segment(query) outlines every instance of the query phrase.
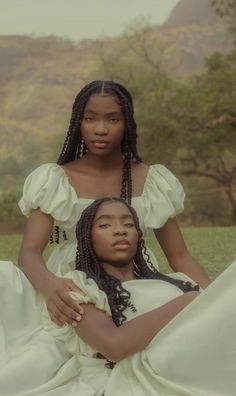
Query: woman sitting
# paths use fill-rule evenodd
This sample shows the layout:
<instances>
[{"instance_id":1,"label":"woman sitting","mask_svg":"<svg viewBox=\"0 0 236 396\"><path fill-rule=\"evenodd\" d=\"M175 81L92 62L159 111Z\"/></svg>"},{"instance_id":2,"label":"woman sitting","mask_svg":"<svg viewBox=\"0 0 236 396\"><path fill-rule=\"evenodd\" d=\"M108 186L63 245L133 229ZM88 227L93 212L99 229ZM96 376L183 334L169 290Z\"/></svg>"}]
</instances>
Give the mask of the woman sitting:
<instances>
[{"instance_id":1,"label":"woman sitting","mask_svg":"<svg viewBox=\"0 0 236 396\"><path fill-rule=\"evenodd\" d=\"M236 321L234 299L236 288L235 284L236 266L232 265L215 281L206 289L200 293L198 287L185 274L175 273L167 276L158 272L145 256L145 247L135 211L124 200L117 198L104 198L95 201L84 211L76 229L77 241L76 270L66 274L66 278L71 278L81 292L71 291L70 296L84 307L84 314L80 321L73 326L67 324L63 327L58 326L51 320L45 304L42 319L42 326L32 331L31 339L22 347L22 340L7 354L8 360L2 366L0 372L0 388L3 396L63 396L67 394L74 396L80 394L84 396L145 396L171 396L234 396L236 392L235 378L236 360L236 350L235 331Z\"/></svg>"}]
</instances>

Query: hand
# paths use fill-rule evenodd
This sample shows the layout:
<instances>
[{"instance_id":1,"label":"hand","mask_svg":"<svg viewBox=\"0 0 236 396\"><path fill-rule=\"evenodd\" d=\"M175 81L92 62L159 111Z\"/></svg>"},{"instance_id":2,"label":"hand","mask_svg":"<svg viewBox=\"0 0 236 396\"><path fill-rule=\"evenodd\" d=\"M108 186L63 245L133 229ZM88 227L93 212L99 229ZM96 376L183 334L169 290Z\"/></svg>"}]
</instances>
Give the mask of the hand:
<instances>
[{"instance_id":1,"label":"hand","mask_svg":"<svg viewBox=\"0 0 236 396\"><path fill-rule=\"evenodd\" d=\"M70 297L69 292L72 291L78 292L84 295L84 292L79 289L74 283L71 279L65 278L61 278L55 277L50 283L48 287L44 293L46 304L51 320L58 325L61 326L65 325L66 323L71 324L74 328L80 320L84 312L83 308L75 301Z\"/></svg>"},{"instance_id":2,"label":"hand","mask_svg":"<svg viewBox=\"0 0 236 396\"><path fill-rule=\"evenodd\" d=\"M187 293L186 291L184 295L189 304L192 301L201 294L199 291L188 291Z\"/></svg>"}]
</instances>

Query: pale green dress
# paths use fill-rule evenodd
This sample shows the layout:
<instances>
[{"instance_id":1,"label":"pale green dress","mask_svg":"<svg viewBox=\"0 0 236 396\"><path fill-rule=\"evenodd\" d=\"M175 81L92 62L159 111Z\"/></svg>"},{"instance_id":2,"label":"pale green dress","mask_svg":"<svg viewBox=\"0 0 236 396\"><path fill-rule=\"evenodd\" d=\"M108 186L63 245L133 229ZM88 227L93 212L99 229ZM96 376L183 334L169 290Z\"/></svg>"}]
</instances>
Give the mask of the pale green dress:
<instances>
[{"instance_id":1,"label":"pale green dress","mask_svg":"<svg viewBox=\"0 0 236 396\"><path fill-rule=\"evenodd\" d=\"M236 343L235 334L236 318L235 314L236 310L234 301L236 293L236 261L194 301L179 314L155 336L146 349L118 362L107 378L103 377L105 396L196 396L236 396ZM158 280L135 280L122 283L131 294L131 301L137 312L128 307L124 312L128 320L160 306L183 294L175 285ZM79 271L74 271L69 275L73 280L86 294L71 293L72 297L81 303L92 303L104 311L110 316L110 309L105 294L100 290L92 279L88 279L84 273ZM91 357L95 356L95 352L80 340L74 329L68 326L64 330L55 326L50 320L46 310L44 310L44 325L54 338L63 342L71 353ZM190 280L185 274L177 273L170 276L186 281ZM102 386L101 379L97 377L97 390L93 395L100 395ZM86 378L81 375L80 379L86 382ZM91 376L94 366L91 362ZM88 368L90 364L88 360Z\"/></svg>"},{"instance_id":2,"label":"pale green dress","mask_svg":"<svg viewBox=\"0 0 236 396\"><path fill-rule=\"evenodd\" d=\"M50 320L46 307L42 306L41 323L32 335L27 337L24 344L16 345L11 351L11 359L0 367L0 396L62 396L66 395L75 396L81 395L86 396L226 396L236 396L236 349L235 330L236 322L234 301L236 290L235 280L236 274L236 261L197 298L156 335L146 349L117 363L112 372L105 367L105 360L96 358L96 352L81 340L72 326L67 325L62 328L57 326ZM178 288L171 284L157 280L135 280L122 283L131 294L131 301L138 312L134 312L129 308L124 312L128 320L161 305L182 294ZM71 296L80 303L92 303L110 316L110 308L105 294L100 290L92 279L88 279L82 271L74 271L67 274L79 288L86 292L85 296L75 292L70 292ZM190 280L185 275L178 273L170 276L185 280Z\"/></svg>"},{"instance_id":3,"label":"pale green dress","mask_svg":"<svg viewBox=\"0 0 236 396\"><path fill-rule=\"evenodd\" d=\"M232 303L235 293L233 282L234 275L223 275L217 290L217 281L195 302L191 312L189 307L165 328L155 339L146 350L117 364L112 372L104 367L103 360L93 358L95 352L78 338L73 328L69 326L60 329L50 321L41 296L37 293L22 272L9 262L0 262L0 396L48 396L81 395L85 396L102 395L105 390L105 396L122 395L132 396L163 395L235 396L236 390L232 379L235 372L235 344L232 332L235 327L235 310ZM76 284L87 291L87 298L109 314L109 309L106 298L93 282L85 279L83 274L73 272L76 244L74 230L83 209L91 203L91 199L78 198L63 169L55 164L45 164L30 174L26 180L20 205L22 212L27 216L31 209L40 208L43 212L51 214L62 230L66 231L68 239L55 246L47 264L48 268L56 274L71 276ZM170 218L176 216L183 208L184 192L178 180L163 165L150 166L141 197L133 197L132 204L138 214L145 237L151 234L153 228L159 228ZM176 288L165 283L160 287L159 281L132 281L125 284L133 296L133 301L138 310L138 314L162 304L181 292ZM193 375L196 368L202 367L198 382ZM204 362L209 362L210 387L206 379L208 375ZM74 294L74 298L81 300L81 296ZM127 315L128 319L134 314L130 311ZM138 298L137 284L141 292ZM211 379L214 371L214 385ZM221 347L226 341L226 348ZM235 265L230 271L235 271ZM195 361L200 363L195 366Z\"/></svg>"}]
</instances>

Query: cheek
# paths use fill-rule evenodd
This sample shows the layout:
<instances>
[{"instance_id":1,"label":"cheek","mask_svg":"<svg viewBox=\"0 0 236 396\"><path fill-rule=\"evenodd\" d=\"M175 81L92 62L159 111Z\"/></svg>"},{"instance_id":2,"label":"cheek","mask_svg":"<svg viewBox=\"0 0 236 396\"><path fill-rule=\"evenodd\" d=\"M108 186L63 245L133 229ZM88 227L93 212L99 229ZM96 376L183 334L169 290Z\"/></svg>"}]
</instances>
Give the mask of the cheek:
<instances>
[{"instance_id":1,"label":"cheek","mask_svg":"<svg viewBox=\"0 0 236 396\"><path fill-rule=\"evenodd\" d=\"M98 232L95 230L93 230L92 233L91 238L92 236L92 243L95 254L99 257L101 257L104 252L105 250L106 252L107 243L107 239L103 233Z\"/></svg>"},{"instance_id":2,"label":"cheek","mask_svg":"<svg viewBox=\"0 0 236 396\"><path fill-rule=\"evenodd\" d=\"M138 248L138 237L136 237L135 242L135 254L137 252Z\"/></svg>"},{"instance_id":3,"label":"cheek","mask_svg":"<svg viewBox=\"0 0 236 396\"><path fill-rule=\"evenodd\" d=\"M125 125L123 124L119 125L116 125L114 129L113 128L113 132L111 129L111 136L113 133L114 139L116 139L118 141L122 141L124 137L125 133Z\"/></svg>"},{"instance_id":4,"label":"cheek","mask_svg":"<svg viewBox=\"0 0 236 396\"><path fill-rule=\"evenodd\" d=\"M95 122L94 124L94 122L90 122L83 120L82 120L80 124L80 128L81 134L86 135L86 134L90 134L94 129Z\"/></svg>"},{"instance_id":5,"label":"cheek","mask_svg":"<svg viewBox=\"0 0 236 396\"><path fill-rule=\"evenodd\" d=\"M120 127L119 132L120 141L121 139L122 141L125 135L125 125L124 124Z\"/></svg>"},{"instance_id":6,"label":"cheek","mask_svg":"<svg viewBox=\"0 0 236 396\"><path fill-rule=\"evenodd\" d=\"M134 255L137 251L138 247L138 236L137 232L135 232L132 237L132 243Z\"/></svg>"},{"instance_id":7,"label":"cheek","mask_svg":"<svg viewBox=\"0 0 236 396\"><path fill-rule=\"evenodd\" d=\"M83 139L86 139L87 134L88 136L89 130L88 126L85 126L83 123L83 121L80 126L80 130L81 136Z\"/></svg>"}]
</instances>

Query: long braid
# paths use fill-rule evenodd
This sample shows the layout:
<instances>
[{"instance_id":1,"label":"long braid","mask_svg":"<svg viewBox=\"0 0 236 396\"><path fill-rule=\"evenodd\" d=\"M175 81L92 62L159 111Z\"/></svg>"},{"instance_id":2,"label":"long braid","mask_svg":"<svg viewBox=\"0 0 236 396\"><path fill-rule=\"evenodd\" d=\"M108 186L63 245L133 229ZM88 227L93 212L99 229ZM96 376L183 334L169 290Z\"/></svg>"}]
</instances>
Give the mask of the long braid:
<instances>
[{"instance_id":1,"label":"long braid","mask_svg":"<svg viewBox=\"0 0 236 396\"><path fill-rule=\"evenodd\" d=\"M130 204L131 204L132 194L132 182L131 163L131 154L125 141L123 152L123 157L122 176L121 192L120 197L122 198Z\"/></svg>"},{"instance_id":2,"label":"long braid","mask_svg":"<svg viewBox=\"0 0 236 396\"><path fill-rule=\"evenodd\" d=\"M171 277L161 273L157 270L151 262L146 248L141 229L140 230L139 221L137 215L135 211L131 206L129 209L132 214L136 228L138 232L139 240L138 246L136 254L134 258L136 274L139 277L145 279L158 279L173 284L184 292L195 290L199 290L199 285L194 285L190 282L186 282L181 280L175 279ZM144 259L144 255L146 256L146 260Z\"/></svg>"},{"instance_id":3,"label":"long braid","mask_svg":"<svg viewBox=\"0 0 236 396\"><path fill-rule=\"evenodd\" d=\"M104 198L96 200L84 210L78 223L76 229L77 244L76 259L76 270L84 271L88 278L92 278L96 283L100 289L104 291L107 296L111 311L113 321L119 327L126 319L124 312L128 307L134 307L130 300L132 295L124 288L119 280L112 276L106 273L100 265L99 259L94 251L91 239L92 228L95 216L99 208L103 203L110 202L121 202L127 206L133 218L136 229L138 233L138 244L137 251L134 258L134 272L138 279L158 279L174 285L184 292L199 290L199 286L170 277L159 272L150 261L146 249L136 212L126 201L120 198ZM108 362L109 367L113 366L112 362ZM144 259L144 253L147 257L147 260Z\"/></svg>"}]
</instances>

